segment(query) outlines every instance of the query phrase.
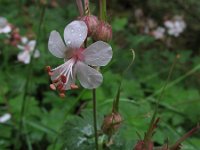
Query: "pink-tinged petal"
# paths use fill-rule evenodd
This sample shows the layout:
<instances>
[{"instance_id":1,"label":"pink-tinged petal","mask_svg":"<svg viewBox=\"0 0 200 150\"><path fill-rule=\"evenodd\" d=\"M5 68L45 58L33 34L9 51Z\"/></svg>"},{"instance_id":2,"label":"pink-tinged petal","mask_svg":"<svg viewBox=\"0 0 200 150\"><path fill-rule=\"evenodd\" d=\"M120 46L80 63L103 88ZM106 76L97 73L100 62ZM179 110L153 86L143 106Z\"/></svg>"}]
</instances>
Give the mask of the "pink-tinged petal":
<instances>
[{"instance_id":1,"label":"pink-tinged petal","mask_svg":"<svg viewBox=\"0 0 200 150\"><path fill-rule=\"evenodd\" d=\"M54 81L58 79L62 72L63 73L66 69L65 68L65 64L63 64L59 66L52 70L53 72L53 74L51 76L51 80Z\"/></svg>"},{"instance_id":2,"label":"pink-tinged petal","mask_svg":"<svg viewBox=\"0 0 200 150\"><path fill-rule=\"evenodd\" d=\"M40 51L36 49L33 55L35 59L36 58L39 58L40 56Z\"/></svg>"},{"instance_id":3,"label":"pink-tinged petal","mask_svg":"<svg viewBox=\"0 0 200 150\"><path fill-rule=\"evenodd\" d=\"M85 40L86 39L88 30L86 24L82 21L74 21L72 22L65 27L64 34L64 39L66 44L68 48L80 48L80 47L83 43Z\"/></svg>"},{"instance_id":4,"label":"pink-tinged petal","mask_svg":"<svg viewBox=\"0 0 200 150\"><path fill-rule=\"evenodd\" d=\"M75 72L77 73L77 77L80 82L80 83L84 88L91 89L97 88L102 83L103 79L103 77L101 73L96 70L92 68L80 61L78 61L75 66Z\"/></svg>"},{"instance_id":5,"label":"pink-tinged petal","mask_svg":"<svg viewBox=\"0 0 200 150\"><path fill-rule=\"evenodd\" d=\"M5 27L8 23L6 18L2 17L0 17L0 28L1 28Z\"/></svg>"},{"instance_id":6,"label":"pink-tinged petal","mask_svg":"<svg viewBox=\"0 0 200 150\"><path fill-rule=\"evenodd\" d=\"M58 84L60 82L62 82L63 89L66 90L70 89L71 88L71 84L74 84L75 82L75 76L73 70L73 66L75 62L73 59L71 59L69 60L63 64L59 66L54 69L51 70L52 73L51 78L52 82ZM63 77L64 75L64 79Z\"/></svg>"},{"instance_id":7,"label":"pink-tinged petal","mask_svg":"<svg viewBox=\"0 0 200 150\"><path fill-rule=\"evenodd\" d=\"M59 58L64 58L65 56L65 51L67 50L65 45L60 35L57 31L52 31L50 34L49 40L48 43L48 48L51 53L55 56Z\"/></svg>"},{"instance_id":8,"label":"pink-tinged petal","mask_svg":"<svg viewBox=\"0 0 200 150\"><path fill-rule=\"evenodd\" d=\"M2 116L0 116L0 123L4 123L11 119L11 114L7 113Z\"/></svg>"},{"instance_id":9,"label":"pink-tinged petal","mask_svg":"<svg viewBox=\"0 0 200 150\"><path fill-rule=\"evenodd\" d=\"M2 30L3 33L7 33L11 32L11 28L8 24L7 26L5 26Z\"/></svg>"},{"instance_id":10,"label":"pink-tinged petal","mask_svg":"<svg viewBox=\"0 0 200 150\"><path fill-rule=\"evenodd\" d=\"M89 65L94 66L104 66L108 64L112 57L112 49L110 45L102 41L98 41L94 43L88 47L83 51L84 62Z\"/></svg>"},{"instance_id":11,"label":"pink-tinged petal","mask_svg":"<svg viewBox=\"0 0 200 150\"><path fill-rule=\"evenodd\" d=\"M21 50L25 50L25 47L21 45L17 45L17 48Z\"/></svg>"},{"instance_id":12,"label":"pink-tinged petal","mask_svg":"<svg viewBox=\"0 0 200 150\"><path fill-rule=\"evenodd\" d=\"M29 64L30 62L30 53L27 51L22 51L24 52L20 52L17 57L18 57L18 61L20 61L26 64Z\"/></svg>"},{"instance_id":13,"label":"pink-tinged petal","mask_svg":"<svg viewBox=\"0 0 200 150\"><path fill-rule=\"evenodd\" d=\"M65 91L66 90L71 89L71 84L72 86L75 82L75 77L69 76L67 82L64 86Z\"/></svg>"},{"instance_id":14,"label":"pink-tinged petal","mask_svg":"<svg viewBox=\"0 0 200 150\"><path fill-rule=\"evenodd\" d=\"M53 73L51 77L52 82L57 81L55 80L60 80L60 78L63 72L66 70L65 65L62 65L53 70ZM71 88L70 85L74 83L75 83L75 77L70 75L66 75L66 83L63 85L63 89L66 90L70 89Z\"/></svg>"},{"instance_id":15,"label":"pink-tinged petal","mask_svg":"<svg viewBox=\"0 0 200 150\"><path fill-rule=\"evenodd\" d=\"M36 41L34 40L32 40L28 42L27 46L28 46L30 51L33 51L36 45Z\"/></svg>"},{"instance_id":16,"label":"pink-tinged petal","mask_svg":"<svg viewBox=\"0 0 200 150\"><path fill-rule=\"evenodd\" d=\"M22 37L21 40L22 44L24 44L24 45L28 42L28 38L26 37Z\"/></svg>"}]
</instances>

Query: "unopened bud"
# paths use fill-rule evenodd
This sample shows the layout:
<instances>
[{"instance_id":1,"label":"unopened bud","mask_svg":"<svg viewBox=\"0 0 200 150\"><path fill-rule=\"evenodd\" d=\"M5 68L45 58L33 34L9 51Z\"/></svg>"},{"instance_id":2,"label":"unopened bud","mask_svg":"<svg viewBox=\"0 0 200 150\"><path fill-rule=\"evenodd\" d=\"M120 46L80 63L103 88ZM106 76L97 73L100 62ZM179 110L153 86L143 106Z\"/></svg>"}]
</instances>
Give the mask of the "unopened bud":
<instances>
[{"instance_id":1,"label":"unopened bud","mask_svg":"<svg viewBox=\"0 0 200 150\"><path fill-rule=\"evenodd\" d=\"M99 22L97 17L92 15L88 15L90 16L85 16L79 19L85 22L88 28L88 36L91 36L95 34L97 27Z\"/></svg>"},{"instance_id":2,"label":"unopened bud","mask_svg":"<svg viewBox=\"0 0 200 150\"><path fill-rule=\"evenodd\" d=\"M102 40L100 41L104 41L106 42L112 39L112 29L111 25L110 25L107 23L103 21L101 21L98 25L98 26L95 33L93 37L94 39L94 40L98 41Z\"/></svg>"},{"instance_id":3,"label":"unopened bud","mask_svg":"<svg viewBox=\"0 0 200 150\"><path fill-rule=\"evenodd\" d=\"M106 116L105 117L103 122L102 127L101 127L104 134L111 135L115 133L119 128L121 124L122 120L122 118L120 114L118 113L112 113Z\"/></svg>"},{"instance_id":4,"label":"unopened bud","mask_svg":"<svg viewBox=\"0 0 200 150\"><path fill-rule=\"evenodd\" d=\"M135 147L134 150L153 150L153 146L154 148L153 143L154 142L150 142L152 141L146 143L142 140L138 141L138 142Z\"/></svg>"}]
</instances>

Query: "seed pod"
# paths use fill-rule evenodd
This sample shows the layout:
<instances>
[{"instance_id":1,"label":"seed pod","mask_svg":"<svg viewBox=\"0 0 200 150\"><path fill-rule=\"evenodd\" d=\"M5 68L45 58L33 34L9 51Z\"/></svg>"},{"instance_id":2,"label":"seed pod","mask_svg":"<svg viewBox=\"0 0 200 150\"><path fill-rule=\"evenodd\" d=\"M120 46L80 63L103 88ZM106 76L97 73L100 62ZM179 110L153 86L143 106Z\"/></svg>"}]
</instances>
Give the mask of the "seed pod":
<instances>
[{"instance_id":1,"label":"seed pod","mask_svg":"<svg viewBox=\"0 0 200 150\"><path fill-rule=\"evenodd\" d=\"M100 41L104 41L106 42L111 40L112 38L112 29L111 24L110 26L107 22L101 21L98 25L98 26L95 33L93 37L94 39L94 40L98 41L102 40Z\"/></svg>"},{"instance_id":2,"label":"seed pod","mask_svg":"<svg viewBox=\"0 0 200 150\"><path fill-rule=\"evenodd\" d=\"M104 134L111 135L115 133L119 128L121 124L122 120L122 118L120 114L115 112L116 113L112 113L106 116L105 117L103 123L101 127Z\"/></svg>"},{"instance_id":3,"label":"seed pod","mask_svg":"<svg viewBox=\"0 0 200 150\"><path fill-rule=\"evenodd\" d=\"M95 34L97 27L99 23L99 21L97 17L93 15L88 15L90 16L85 16L79 19L85 22L88 28L88 36L91 36Z\"/></svg>"},{"instance_id":4,"label":"seed pod","mask_svg":"<svg viewBox=\"0 0 200 150\"><path fill-rule=\"evenodd\" d=\"M138 141L138 142L135 147L134 150L153 150L154 144L153 146L153 142L150 141L146 143L142 140Z\"/></svg>"}]
</instances>

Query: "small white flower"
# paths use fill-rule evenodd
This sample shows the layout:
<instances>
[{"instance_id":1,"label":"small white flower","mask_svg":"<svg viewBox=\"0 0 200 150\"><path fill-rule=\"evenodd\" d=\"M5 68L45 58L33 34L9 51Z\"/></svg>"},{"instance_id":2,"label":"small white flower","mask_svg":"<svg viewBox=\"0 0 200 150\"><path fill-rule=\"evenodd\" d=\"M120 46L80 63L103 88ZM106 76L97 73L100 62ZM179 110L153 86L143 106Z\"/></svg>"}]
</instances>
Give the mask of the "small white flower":
<instances>
[{"instance_id":1,"label":"small white flower","mask_svg":"<svg viewBox=\"0 0 200 150\"><path fill-rule=\"evenodd\" d=\"M23 50L18 54L17 58L18 56L18 61L23 62L25 64L29 64L30 62L32 52L33 53L36 43L36 41L35 40L27 41L29 40L25 37L22 37L21 41L23 45L17 45L17 47L21 50ZM40 55L40 53L38 49L36 49L33 56L34 58L38 58Z\"/></svg>"},{"instance_id":2,"label":"small white flower","mask_svg":"<svg viewBox=\"0 0 200 150\"><path fill-rule=\"evenodd\" d=\"M51 53L55 56L59 58L64 58L64 63L56 68L51 70L49 66L47 70L53 82L50 86L53 90L58 89L59 92L64 95L63 91L70 89L79 88L75 84L75 78L77 77L83 87L89 89L93 89L97 87L101 84L103 79L102 74L90 66L104 66L108 64L112 57L112 49L110 45L102 41L98 41L94 43L85 49L81 47L87 36L88 30L86 24L82 21L73 21L65 27L64 33L64 37L65 45L60 35L57 31L52 31L49 38L48 44L48 48Z\"/></svg>"},{"instance_id":3,"label":"small white flower","mask_svg":"<svg viewBox=\"0 0 200 150\"><path fill-rule=\"evenodd\" d=\"M152 30L152 34L155 38L156 39L163 39L164 38L165 28L161 27L157 27L153 32Z\"/></svg>"},{"instance_id":4,"label":"small white flower","mask_svg":"<svg viewBox=\"0 0 200 150\"><path fill-rule=\"evenodd\" d=\"M0 123L4 123L8 121L9 119L10 121L11 115L8 113L5 114L0 117Z\"/></svg>"},{"instance_id":5,"label":"small white flower","mask_svg":"<svg viewBox=\"0 0 200 150\"><path fill-rule=\"evenodd\" d=\"M184 20L180 17L175 16L173 20L168 20L164 22L165 27L169 30L167 31L169 35L171 35L177 37L185 30L186 26L186 24Z\"/></svg>"},{"instance_id":6,"label":"small white flower","mask_svg":"<svg viewBox=\"0 0 200 150\"><path fill-rule=\"evenodd\" d=\"M2 33L6 33L4 34L11 32L11 27L7 21L7 19L3 17L0 17L0 35Z\"/></svg>"}]
</instances>

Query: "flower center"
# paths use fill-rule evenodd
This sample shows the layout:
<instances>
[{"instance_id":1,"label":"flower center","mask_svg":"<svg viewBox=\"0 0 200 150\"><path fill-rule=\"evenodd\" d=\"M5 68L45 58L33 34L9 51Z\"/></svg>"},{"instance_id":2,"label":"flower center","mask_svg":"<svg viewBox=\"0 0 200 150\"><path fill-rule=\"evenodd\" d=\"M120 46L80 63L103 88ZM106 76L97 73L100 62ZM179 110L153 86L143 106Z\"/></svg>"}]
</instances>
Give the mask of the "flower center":
<instances>
[{"instance_id":1,"label":"flower center","mask_svg":"<svg viewBox=\"0 0 200 150\"><path fill-rule=\"evenodd\" d=\"M77 60L82 61L84 60L84 57L82 53L84 49L82 48L76 48L78 49L68 50L65 52L65 58L67 59L74 58L77 62Z\"/></svg>"},{"instance_id":2,"label":"flower center","mask_svg":"<svg viewBox=\"0 0 200 150\"><path fill-rule=\"evenodd\" d=\"M75 58L73 57L67 61L62 65L54 69L50 69L52 68L49 66L46 67L47 73L48 71L49 76L51 76L52 80L52 84L50 84L50 88L53 90L57 90L60 94L59 93L60 97L64 97L65 96L64 91L68 89L69 88L73 89L77 89L78 87L78 86L74 84L73 80L74 76L73 71L73 67L77 60L73 59Z\"/></svg>"},{"instance_id":3,"label":"flower center","mask_svg":"<svg viewBox=\"0 0 200 150\"><path fill-rule=\"evenodd\" d=\"M30 51L30 47L27 45L25 45L24 48L25 51Z\"/></svg>"}]
</instances>

